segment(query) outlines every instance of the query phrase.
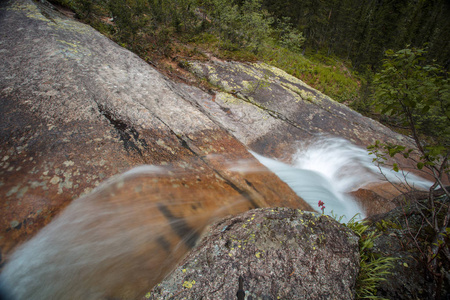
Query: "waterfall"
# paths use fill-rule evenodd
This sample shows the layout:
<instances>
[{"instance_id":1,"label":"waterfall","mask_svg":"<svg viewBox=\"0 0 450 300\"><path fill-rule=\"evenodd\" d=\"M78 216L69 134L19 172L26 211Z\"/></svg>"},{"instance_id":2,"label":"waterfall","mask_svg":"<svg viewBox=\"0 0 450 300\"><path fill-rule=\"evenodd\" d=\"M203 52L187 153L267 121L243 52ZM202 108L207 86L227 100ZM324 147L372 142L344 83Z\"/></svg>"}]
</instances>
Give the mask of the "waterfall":
<instances>
[{"instance_id":1,"label":"waterfall","mask_svg":"<svg viewBox=\"0 0 450 300\"><path fill-rule=\"evenodd\" d=\"M405 183L420 189L428 189L432 183L410 173L397 172L385 167L379 167L373 163L373 156L369 154L367 150L359 147L344 139L335 137L320 137L313 141L299 145L298 149L292 158L291 165L265 157L253 152L252 153L259 161L290 186L294 191L314 208L319 210L318 205L319 199L325 203L325 214L332 214L342 218L343 222L358 214L358 218L364 218L365 214L354 198L349 193L357 190L365 185L376 182L382 182L388 180L393 183Z\"/></svg>"}]
</instances>

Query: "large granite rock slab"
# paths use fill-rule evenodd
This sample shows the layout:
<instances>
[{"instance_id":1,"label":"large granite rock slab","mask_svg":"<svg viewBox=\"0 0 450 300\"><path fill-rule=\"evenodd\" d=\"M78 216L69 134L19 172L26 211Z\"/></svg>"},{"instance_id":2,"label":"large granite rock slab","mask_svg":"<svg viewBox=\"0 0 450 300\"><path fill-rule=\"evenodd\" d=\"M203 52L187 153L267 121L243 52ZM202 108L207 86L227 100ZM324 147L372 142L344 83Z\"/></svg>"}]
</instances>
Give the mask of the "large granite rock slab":
<instances>
[{"instance_id":1,"label":"large granite rock slab","mask_svg":"<svg viewBox=\"0 0 450 300\"><path fill-rule=\"evenodd\" d=\"M172 162L176 172L192 172L201 177L189 182L190 194L206 188L223 189L236 196L244 195L253 201L252 207L269 205L290 206L306 209L312 209L274 175L268 172L245 174L230 171L225 163L245 159L258 163L247 151L245 146L207 116L182 93L177 86L134 54L116 44L88 26L67 18L51 8L46 1L17 0L1 2L0 7L0 137L0 246L3 260L15 245L33 235L71 201L89 192L107 178L141 164L164 165ZM174 184L183 183L181 178L175 180Z\"/></svg>"}]
</instances>

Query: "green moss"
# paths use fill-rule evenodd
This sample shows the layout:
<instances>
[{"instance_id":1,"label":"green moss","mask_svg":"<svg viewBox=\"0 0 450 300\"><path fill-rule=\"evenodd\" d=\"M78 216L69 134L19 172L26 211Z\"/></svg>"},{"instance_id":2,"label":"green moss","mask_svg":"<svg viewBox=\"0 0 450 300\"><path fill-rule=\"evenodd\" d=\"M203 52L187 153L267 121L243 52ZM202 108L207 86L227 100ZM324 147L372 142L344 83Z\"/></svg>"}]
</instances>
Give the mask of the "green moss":
<instances>
[{"instance_id":1,"label":"green moss","mask_svg":"<svg viewBox=\"0 0 450 300\"><path fill-rule=\"evenodd\" d=\"M375 225L378 230L384 232L385 232L390 229L401 229L401 227L400 225L389 220L381 220L381 221L376 223Z\"/></svg>"},{"instance_id":2,"label":"green moss","mask_svg":"<svg viewBox=\"0 0 450 300\"><path fill-rule=\"evenodd\" d=\"M339 102L350 101L356 99L359 95L359 90L362 79L349 71L341 61L328 60L327 62L333 64L329 65L308 59L303 56L283 48L275 47L266 47L261 54L263 60L267 63L282 69L291 75L302 80L311 86Z\"/></svg>"}]
</instances>

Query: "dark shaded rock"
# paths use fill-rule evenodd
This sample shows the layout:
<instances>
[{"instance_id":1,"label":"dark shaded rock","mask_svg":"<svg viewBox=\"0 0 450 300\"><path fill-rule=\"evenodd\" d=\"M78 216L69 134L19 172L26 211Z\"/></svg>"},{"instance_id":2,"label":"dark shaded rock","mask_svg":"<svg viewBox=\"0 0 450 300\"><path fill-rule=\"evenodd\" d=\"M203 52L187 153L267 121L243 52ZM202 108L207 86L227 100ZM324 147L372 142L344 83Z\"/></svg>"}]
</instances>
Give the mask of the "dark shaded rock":
<instances>
[{"instance_id":1,"label":"dark shaded rock","mask_svg":"<svg viewBox=\"0 0 450 300\"><path fill-rule=\"evenodd\" d=\"M372 216L367 219L371 227L369 230L375 230L382 234L374 242L373 252L383 256L389 256L397 258L394 264L394 268L389 271L392 273L386 276L386 280L381 282L379 286L377 295L389 299L447 299L450 294L450 262L444 259L440 270L443 275L442 288L440 295L436 293L437 287L430 274L427 272L425 263L422 256L421 251L425 251L426 245L431 243L431 234L430 229L419 212L417 204L424 205L420 197L425 195L419 191L413 198L412 194L406 195L406 198L395 200L403 202L400 206L386 213Z\"/></svg>"},{"instance_id":2,"label":"dark shaded rock","mask_svg":"<svg viewBox=\"0 0 450 300\"><path fill-rule=\"evenodd\" d=\"M167 278L153 289L145 298L156 299L235 299L238 288L238 279L241 275L244 280L244 289L247 297L251 295L254 299L353 299L353 289L359 269L359 256L358 239L353 232L329 217L285 208L251 210L238 216L226 219L214 225L195 251L191 252L181 265Z\"/></svg>"},{"instance_id":3,"label":"dark shaded rock","mask_svg":"<svg viewBox=\"0 0 450 300\"><path fill-rule=\"evenodd\" d=\"M89 192L107 178L141 164L164 165L174 161L179 170L202 172L200 188L225 188L238 196L243 194L259 203L312 209L273 174L242 174L229 171L225 163L247 158L257 164L245 147L222 127L216 124L188 99L184 98L178 87L134 54L119 46L88 26L67 18L55 11L43 1L20 0L0 2L0 51L2 58L0 65L0 181L0 247L3 255L9 253L14 246L34 234L71 201Z\"/></svg>"}]
</instances>

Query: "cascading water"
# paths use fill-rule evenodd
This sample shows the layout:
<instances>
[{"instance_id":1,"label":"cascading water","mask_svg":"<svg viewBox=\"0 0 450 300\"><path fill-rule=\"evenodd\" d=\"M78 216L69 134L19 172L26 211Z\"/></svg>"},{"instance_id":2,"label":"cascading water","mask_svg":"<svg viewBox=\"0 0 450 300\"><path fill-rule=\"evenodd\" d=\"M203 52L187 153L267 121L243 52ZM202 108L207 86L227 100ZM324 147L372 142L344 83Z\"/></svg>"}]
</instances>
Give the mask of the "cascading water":
<instances>
[{"instance_id":1,"label":"cascading water","mask_svg":"<svg viewBox=\"0 0 450 300\"><path fill-rule=\"evenodd\" d=\"M366 215L356 201L349 193L358 189L366 184L388 180L394 183L405 183L416 188L428 189L432 183L412 174L397 173L390 169L376 166L372 161L373 157L366 150L359 147L342 138L330 137L321 137L308 144L300 145L299 149L293 156L291 165L267 158L252 152L257 159L291 187L295 192L313 207L317 207L319 200L324 201L326 208L325 213L343 217L344 222L359 213L358 218L362 218Z\"/></svg>"}]
</instances>

